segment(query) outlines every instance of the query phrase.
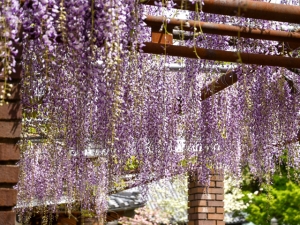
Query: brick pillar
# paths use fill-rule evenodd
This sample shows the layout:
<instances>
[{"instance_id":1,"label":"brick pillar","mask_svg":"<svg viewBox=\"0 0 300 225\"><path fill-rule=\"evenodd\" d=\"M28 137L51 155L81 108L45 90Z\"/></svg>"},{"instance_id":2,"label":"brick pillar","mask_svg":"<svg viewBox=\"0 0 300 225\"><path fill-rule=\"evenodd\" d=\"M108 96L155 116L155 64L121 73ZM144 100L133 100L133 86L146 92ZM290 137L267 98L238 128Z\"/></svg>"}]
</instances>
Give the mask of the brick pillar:
<instances>
[{"instance_id":1,"label":"brick pillar","mask_svg":"<svg viewBox=\"0 0 300 225\"><path fill-rule=\"evenodd\" d=\"M19 60L16 73L15 73L10 76L14 79L8 82L13 84L13 89L9 92L11 95L7 100L8 104L4 104L3 106L0 106L0 225L15 225L15 213L12 209L16 204L17 198L17 191L12 188L18 181L19 171L19 167L15 164L20 158L20 153L17 144L20 138L21 129L21 125L22 111L20 103L20 87L21 71L22 71L20 62ZM1 90L4 83L4 77L0 75L0 97L2 94ZM21 50L18 55L21 56Z\"/></svg>"},{"instance_id":2,"label":"brick pillar","mask_svg":"<svg viewBox=\"0 0 300 225\"><path fill-rule=\"evenodd\" d=\"M211 172L210 179L210 186L206 187L197 182L193 181L189 182L188 197L189 202L188 216L189 221L188 225L225 225L224 218L224 201L223 203L224 195L224 176L219 174L220 173Z\"/></svg>"}]
</instances>

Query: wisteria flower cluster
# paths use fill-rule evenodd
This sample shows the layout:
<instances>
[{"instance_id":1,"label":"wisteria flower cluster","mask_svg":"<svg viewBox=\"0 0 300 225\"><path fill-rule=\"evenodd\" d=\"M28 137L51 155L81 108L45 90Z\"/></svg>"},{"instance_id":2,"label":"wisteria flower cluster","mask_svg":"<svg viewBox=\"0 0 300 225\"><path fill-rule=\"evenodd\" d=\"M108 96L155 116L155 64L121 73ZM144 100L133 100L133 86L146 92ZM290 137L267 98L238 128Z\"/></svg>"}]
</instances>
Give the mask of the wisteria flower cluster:
<instances>
[{"instance_id":1,"label":"wisteria flower cluster","mask_svg":"<svg viewBox=\"0 0 300 225\"><path fill-rule=\"evenodd\" d=\"M23 52L22 56L23 74L22 84L23 132L20 144L22 155L20 163L21 172L18 193L18 209L65 203L70 212L74 204L83 209L95 210L98 216L105 214L107 207L107 197L110 193L132 186L141 186L151 181L187 172L195 173L201 181L206 182L210 169L221 169L229 172L239 178L243 167L248 165L252 173L263 179L269 179L284 150L288 149L289 166L299 166L300 160L297 139L299 116L299 92L300 76L289 69L256 65L245 65L241 62L233 63L146 54L142 52L143 43L151 39L150 30L143 21L146 14L174 17L182 10L174 10L175 2L169 1L166 7L165 1L158 1L156 6L147 6L131 0L24 0L1 0L1 74L7 81L14 69L16 50L14 46L22 36ZM279 55L285 43L204 34L200 32L191 35L189 40L179 39L176 44L185 46ZM185 13L187 19L274 29L286 24L277 22L257 20L202 13L200 1L193 1L199 6L196 12ZM237 83L206 100L201 101L201 93L208 84L219 77L227 69L234 70L238 77ZM292 50L292 57L298 57L298 49ZM171 67L174 63L180 65L175 72ZM296 4L295 0L287 4Z\"/></svg>"},{"instance_id":2,"label":"wisteria flower cluster","mask_svg":"<svg viewBox=\"0 0 300 225\"><path fill-rule=\"evenodd\" d=\"M17 62L16 61L18 54L18 48L20 29L20 19L18 18L19 12L19 1L9 0L5 1L0 1L0 30L1 34L0 41L0 55L1 59L0 64L0 79L4 80L4 84L2 88L2 93L0 93L0 106L2 106L6 98L10 97L10 93L12 86L9 82L12 74L16 72L16 66Z\"/></svg>"}]
</instances>

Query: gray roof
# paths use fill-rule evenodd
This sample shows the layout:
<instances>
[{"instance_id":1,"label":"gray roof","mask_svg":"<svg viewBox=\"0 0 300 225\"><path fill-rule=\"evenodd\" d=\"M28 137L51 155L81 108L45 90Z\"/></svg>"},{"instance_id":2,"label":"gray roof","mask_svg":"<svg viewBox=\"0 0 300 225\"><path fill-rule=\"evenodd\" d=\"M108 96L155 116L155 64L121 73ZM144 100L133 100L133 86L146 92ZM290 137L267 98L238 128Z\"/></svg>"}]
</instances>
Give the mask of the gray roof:
<instances>
[{"instance_id":1,"label":"gray roof","mask_svg":"<svg viewBox=\"0 0 300 225\"><path fill-rule=\"evenodd\" d=\"M145 206L146 200L143 200L141 195L137 188L132 188L134 189L129 189L109 196L108 207L109 205L109 211L125 211ZM40 206L46 204L46 205L61 204L72 203L76 201L73 199L69 199L65 196L60 199L60 201L54 202L50 201L50 200L45 203L43 202L39 202L37 199L33 200L29 203L22 202L18 202L18 205L14 208L20 208L35 207Z\"/></svg>"},{"instance_id":2,"label":"gray roof","mask_svg":"<svg viewBox=\"0 0 300 225\"><path fill-rule=\"evenodd\" d=\"M142 197L141 193L135 188L131 189L130 189L110 195L109 198L108 204L109 206L109 211L124 211L133 209L137 208L142 207L144 206L146 202Z\"/></svg>"}]
</instances>

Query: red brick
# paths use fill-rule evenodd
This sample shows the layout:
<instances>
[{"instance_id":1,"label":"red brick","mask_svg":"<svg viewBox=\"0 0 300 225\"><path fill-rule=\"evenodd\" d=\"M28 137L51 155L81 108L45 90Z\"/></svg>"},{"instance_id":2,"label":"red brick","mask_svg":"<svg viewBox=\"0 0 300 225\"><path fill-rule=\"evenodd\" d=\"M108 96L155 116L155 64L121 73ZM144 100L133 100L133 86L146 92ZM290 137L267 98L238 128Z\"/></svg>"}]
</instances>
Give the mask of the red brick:
<instances>
[{"instance_id":1,"label":"red brick","mask_svg":"<svg viewBox=\"0 0 300 225\"><path fill-rule=\"evenodd\" d=\"M210 169L210 175L216 175L223 174L223 170L221 170L215 169L217 170L212 169L211 171Z\"/></svg>"},{"instance_id":2,"label":"red brick","mask_svg":"<svg viewBox=\"0 0 300 225\"><path fill-rule=\"evenodd\" d=\"M215 195L213 194L195 194L195 199L208 200L215 200Z\"/></svg>"},{"instance_id":3,"label":"red brick","mask_svg":"<svg viewBox=\"0 0 300 225\"><path fill-rule=\"evenodd\" d=\"M216 207L217 213L224 213L224 208L221 208L217 207L217 209Z\"/></svg>"},{"instance_id":4,"label":"red brick","mask_svg":"<svg viewBox=\"0 0 300 225\"><path fill-rule=\"evenodd\" d=\"M196 179L198 179L197 177L194 179L190 178L188 186L190 189L196 187L206 188L208 185L201 183Z\"/></svg>"},{"instance_id":5,"label":"red brick","mask_svg":"<svg viewBox=\"0 0 300 225\"><path fill-rule=\"evenodd\" d=\"M195 221L194 225L216 225L216 221L212 220L199 220Z\"/></svg>"},{"instance_id":6,"label":"red brick","mask_svg":"<svg viewBox=\"0 0 300 225\"><path fill-rule=\"evenodd\" d=\"M15 184L18 182L19 171L19 167L18 166L4 165L0 165L0 172L1 170L0 177L0 183L4 183Z\"/></svg>"},{"instance_id":7,"label":"red brick","mask_svg":"<svg viewBox=\"0 0 300 225\"><path fill-rule=\"evenodd\" d=\"M5 120L18 119L22 119L22 112L21 103L19 102L15 103L3 104L4 105L0 106L0 120Z\"/></svg>"},{"instance_id":8,"label":"red brick","mask_svg":"<svg viewBox=\"0 0 300 225\"><path fill-rule=\"evenodd\" d=\"M194 221L190 221L189 220L188 225L195 225Z\"/></svg>"},{"instance_id":9,"label":"red brick","mask_svg":"<svg viewBox=\"0 0 300 225\"><path fill-rule=\"evenodd\" d=\"M190 201L195 199L195 195L193 194L188 196L188 200Z\"/></svg>"},{"instance_id":10,"label":"red brick","mask_svg":"<svg viewBox=\"0 0 300 225\"><path fill-rule=\"evenodd\" d=\"M0 225L15 225L15 223L16 213L12 211L0 211Z\"/></svg>"},{"instance_id":11,"label":"red brick","mask_svg":"<svg viewBox=\"0 0 300 225\"><path fill-rule=\"evenodd\" d=\"M213 220L224 220L224 214L219 214L213 213L215 214L208 214L208 219Z\"/></svg>"},{"instance_id":12,"label":"red brick","mask_svg":"<svg viewBox=\"0 0 300 225\"><path fill-rule=\"evenodd\" d=\"M223 207L224 206L224 202L222 201L207 201L209 207L210 206L216 206Z\"/></svg>"},{"instance_id":13,"label":"red brick","mask_svg":"<svg viewBox=\"0 0 300 225\"><path fill-rule=\"evenodd\" d=\"M20 159L20 155L19 146L17 144L11 143L0 143L0 161L18 160Z\"/></svg>"},{"instance_id":14,"label":"red brick","mask_svg":"<svg viewBox=\"0 0 300 225\"><path fill-rule=\"evenodd\" d=\"M224 185L224 182L218 181L216 183L216 187L222 187L223 189Z\"/></svg>"},{"instance_id":15,"label":"red brick","mask_svg":"<svg viewBox=\"0 0 300 225\"><path fill-rule=\"evenodd\" d=\"M9 99L20 100L21 96L20 87L21 87L20 83L12 83L13 85L12 89L8 93L12 96L5 96L5 99ZM4 87L4 82L1 82L0 80L0 94L1 92L0 96L3 95L2 91ZM0 98L1 100L1 96Z\"/></svg>"},{"instance_id":16,"label":"red brick","mask_svg":"<svg viewBox=\"0 0 300 225\"><path fill-rule=\"evenodd\" d=\"M216 200L224 200L224 195L222 194L220 195L216 195Z\"/></svg>"},{"instance_id":17,"label":"red brick","mask_svg":"<svg viewBox=\"0 0 300 225\"><path fill-rule=\"evenodd\" d=\"M188 216L189 220L194 220L203 219L207 219L207 214L205 213L195 213L193 214L189 214Z\"/></svg>"},{"instance_id":18,"label":"red brick","mask_svg":"<svg viewBox=\"0 0 300 225\"><path fill-rule=\"evenodd\" d=\"M225 225L225 222L223 221L217 221L217 225Z\"/></svg>"},{"instance_id":19,"label":"red brick","mask_svg":"<svg viewBox=\"0 0 300 225\"><path fill-rule=\"evenodd\" d=\"M2 188L1 190L0 188L0 206L12 207L16 205L17 197L17 191L13 189Z\"/></svg>"},{"instance_id":20,"label":"red brick","mask_svg":"<svg viewBox=\"0 0 300 225\"><path fill-rule=\"evenodd\" d=\"M215 207L197 207L196 209L195 207L195 212L210 213L215 213Z\"/></svg>"},{"instance_id":21,"label":"red brick","mask_svg":"<svg viewBox=\"0 0 300 225\"><path fill-rule=\"evenodd\" d=\"M17 121L0 121L0 138L19 138L21 133L21 119L20 121L16 120Z\"/></svg>"},{"instance_id":22,"label":"red brick","mask_svg":"<svg viewBox=\"0 0 300 225\"><path fill-rule=\"evenodd\" d=\"M190 207L205 206L207 205L207 201L205 200L196 200L188 202L190 203Z\"/></svg>"},{"instance_id":23,"label":"red brick","mask_svg":"<svg viewBox=\"0 0 300 225\"><path fill-rule=\"evenodd\" d=\"M223 194L224 193L224 189L222 188L209 188L208 193L215 194Z\"/></svg>"},{"instance_id":24,"label":"red brick","mask_svg":"<svg viewBox=\"0 0 300 225\"><path fill-rule=\"evenodd\" d=\"M194 182L189 182L188 185L189 190L190 189L194 187L196 187L196 183Z\"/></svg>"},{"instance_id":25,"label":"red brick","mask_svg":"<svg viewBox=\"0 0 300 225\"><path fill-rule=\"evenodd\" d=\"M191 194L201 193L205 193L205 188L201 187L196 187L198 188L192 188L188 190L188 194L190 195Z\"/></svg>"},{"instance_id":26,"label":"red brick","mask_svg":"<svg viewBox=\"0 0 300 225\"><path fill-rule=\"evenodd\" d=\"M195 213L195 209L197 208L189 208L188 210L188 214L190 214Z\"/></svg>"},{"instance_id":27,"label":"red brick","mask_svg":"<svg viewBox=\"0 0 300 225\"><path fill-rule=\"evenodd\" d=\"M210 181L210 183L209 187L215 187L216 182L214 181Z\"/></svg>"},{"instance_id":28,"label":"red brick","mask_svg":"<svg viewBox=\"0 0 300 225\"><path fill-rule=\"evenodd\" d=\"M224 176L222 175L214 175L210 177L210 180L215 181L223 181L224 180Z\"/></svg>"}]
</instances>

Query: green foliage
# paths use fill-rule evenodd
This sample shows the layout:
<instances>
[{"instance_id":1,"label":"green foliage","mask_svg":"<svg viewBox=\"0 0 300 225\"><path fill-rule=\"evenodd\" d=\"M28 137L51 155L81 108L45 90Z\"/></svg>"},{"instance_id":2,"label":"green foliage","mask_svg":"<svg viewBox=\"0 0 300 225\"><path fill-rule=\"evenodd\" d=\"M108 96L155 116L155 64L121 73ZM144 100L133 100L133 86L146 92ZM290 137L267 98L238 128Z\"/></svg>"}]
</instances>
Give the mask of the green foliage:
<instances>
[{"instance_id":1,"label":"green foliage","mask_svg":"<svg viewBox=\"0 0 300 225\"><path fill-rule=\"evenodd\" d=\"M118 191L124 190L126 187L126 183L123 179L119 179L121 180L117 180L119 181L117 182L112 183L114 184L114 188Z\"/></svg>"},{"instance_id":2,"label":"green foliage","mask_svg":"<svg viewBox=\"0 0 300 225\"><path fill-rule=\"evenodd\" d=\"M186 167L190 164L196 164L197 160L197 156L192 157L187 159L186 158L181 160L180 162L179 160L179 165L183 167Z\"/></svg>"},{"instance_id":3,"label":"green foliage","mask_svg":"<svg viewBox=\"0 0 300 225\"><path fill-rule=\"evenodd\" d=\"M126 162L125 168L123 168L127 171L134 170L138 169L138 168L140 164L140 163L135 156L131 156Z\"/></svg>"},{"instance_id":4,"label":"green foliage","mask_svg":"<svg viewBox=\"0 0 300 225\"><path fill-rule=\"evenodd\" d=\"M279 183L275 183L273 187L270 186L268 192L264 192L264 191L260 193L252 199L252 202L246 210L249 215L247 219L251 221L257 225L270 225L270 219L274 217L277 219L279 224L290 225L296 225L300 224L300 213L299 215L300 207L300 188L298 185L291 181L288 182L282 186L277 186L278 184L282 183L282 179L278 179Z\"/></svg>"},{"instance_id":5,"label":"green foliage","mask_svg":"<svg viewBox=\"0 0 300 225\"><path fill-rule=\"evenodd\" d=\"M287 170L285 164L286 166L287 158L285 154L281 159L283 163L278 168L272 179L272 184L268 185L264 184L259 187L258 182L252 180L247 174L243 184L244 201L248 203L249 207L245 210L248 215L247 220L252 222L257 225L269 225L271 220L274 216L278 221L278 225L296 225L300 224L300 187L297 180L298 175L298 171L291 169ZM248 174L247 171L244 173Z\"/></svg>"},{"instance_id":6,"label":"green foliage","mask_svg":"<svg viewBox=\"0 0 300 225\"><path fill-rule=\"evenodd\" d=\"M81 216L85 218L92 218L96 216L97 215L93 212L89 210L81 210Z\"/></svg>"},{"instance_id":7,"label":"green foliage","mask_svg":"<svg viewBox=\"0 0 300 225\"><path fill-rule=\"evenodd\" d=\"M29 133L32 134L37 134L36 128L32 127L29 127L28 130Z\"/></svg>"}]
</instances>

